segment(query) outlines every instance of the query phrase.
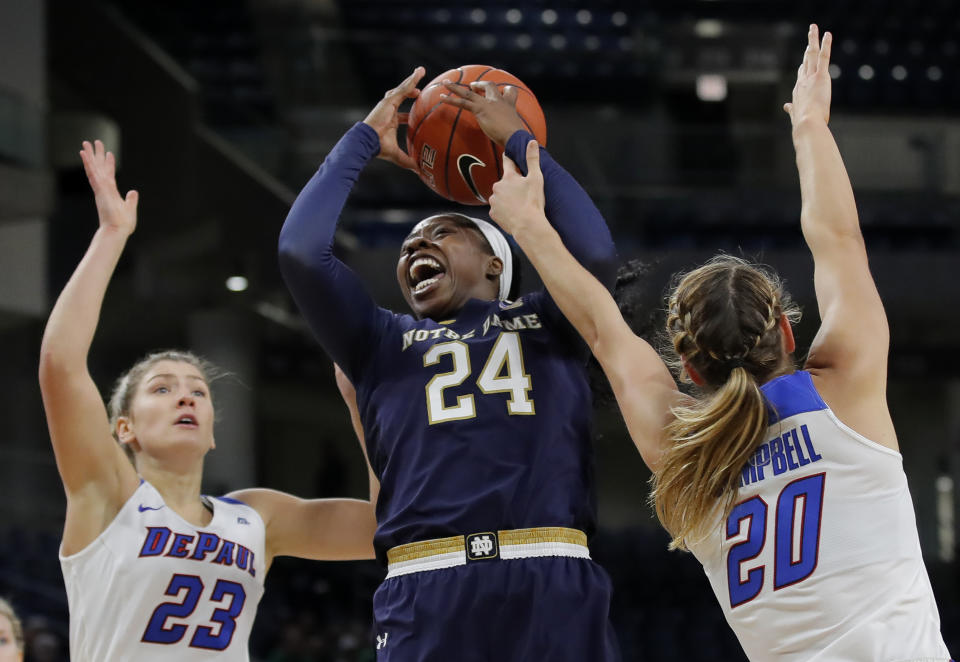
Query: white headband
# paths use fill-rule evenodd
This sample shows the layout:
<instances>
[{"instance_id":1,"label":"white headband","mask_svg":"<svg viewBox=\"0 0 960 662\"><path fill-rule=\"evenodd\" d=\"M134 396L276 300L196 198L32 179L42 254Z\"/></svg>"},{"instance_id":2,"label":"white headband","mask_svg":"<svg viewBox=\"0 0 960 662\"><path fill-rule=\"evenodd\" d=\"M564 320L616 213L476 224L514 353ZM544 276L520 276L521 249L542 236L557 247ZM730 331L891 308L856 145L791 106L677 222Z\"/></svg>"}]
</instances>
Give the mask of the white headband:
<instances>
[{"instance_id":1,"label":"white headband","mask_svg":"<svg viewBox=\"0 0 960 662\"><path fill-rule=\"evenodd\" d=\"M513 267L512 253L510 246L502 232L494 225L484 220L455 212L449 212L428 217L433 218L455 216L472 222L485 238L491 247L495 256L501 260L503 266L499 283L499 300L508 300L512 283Z\"/></svg>"},{"instance_id":2,"label":"white headband","mask_svg":"<svg viewBox=\"0 0 960 662\"><path fill-rule=\"evenodd\" d=\"M501 260L503 267L500 277L499 294L499 300L508 300L512 281L513 271L512 254L509 244L501 231L492 224L479 218L464 216L474 223L486 239L493 250L495 256Z\"/></svg>"}]
</instances>

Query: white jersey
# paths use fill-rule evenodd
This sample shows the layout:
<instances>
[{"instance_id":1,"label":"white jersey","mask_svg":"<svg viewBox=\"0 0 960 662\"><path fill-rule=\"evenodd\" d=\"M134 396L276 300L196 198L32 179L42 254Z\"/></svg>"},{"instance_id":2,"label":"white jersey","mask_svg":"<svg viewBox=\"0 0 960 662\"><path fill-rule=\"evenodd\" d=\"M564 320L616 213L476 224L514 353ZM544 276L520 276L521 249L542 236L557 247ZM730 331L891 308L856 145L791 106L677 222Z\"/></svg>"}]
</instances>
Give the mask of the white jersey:
<instances>
[{"instance_id":1,"label":"white jersey","mask_svg":"<svg viewBox=\"0 0 960 662\"><path fill-rule=\"evenodd\" d=\"M759 447L742 473L737 503L729 517L691 549L703 566L728 622L752 662L770 661L867 662L947 661L950 657L940 632L939 615L922 557L912 502L900 454L861 436L840 422L819 396L808 372L798 372L769 381L762 389L772 409L767 441Z\"/></svg>"},{"instance_id":2,"label":"white jersey","mask_svg":"<svg viewBox=\"0 0 960 662\"><path fill-rule=\"evenodd\" d=\"M248 639L262 591L265 572L265 526L255 509L232 499L212 497L213 517L208 525L198 529L169 508L155 488L144 480L107 528L86 548L72 556L60 556L70 610L70 650L72 662L138 661L145 662L176 660L182 662L249 660Z\"/></svg>"}]
</instances>

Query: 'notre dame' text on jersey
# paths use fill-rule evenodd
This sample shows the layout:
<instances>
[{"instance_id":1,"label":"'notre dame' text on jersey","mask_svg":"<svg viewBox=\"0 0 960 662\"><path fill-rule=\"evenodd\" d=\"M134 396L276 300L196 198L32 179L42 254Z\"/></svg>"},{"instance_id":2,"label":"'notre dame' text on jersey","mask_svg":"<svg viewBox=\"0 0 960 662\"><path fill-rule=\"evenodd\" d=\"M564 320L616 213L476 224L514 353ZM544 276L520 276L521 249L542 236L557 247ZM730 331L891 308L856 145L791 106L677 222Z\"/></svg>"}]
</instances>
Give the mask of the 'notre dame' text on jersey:
<instances>
[{"instance_id":1,"label":"'notre dame' text on jersey","mask_svg":"<svg viewBox=\"0 0 960 662\"><path fill-rule=\"evenodd\" d=\"M548 659L567 662L619 660L618 649L609 620L610 583L602 569L590 560L586 545L556 540L508 561L495 550L495 536L545 527L573 540L593 530L591 399L585 368L587 350L543 289L512 302L470 300L448 320L417 319L378 307L356 274L333 254L336 224L354 181L380 148L380 137L369 125L358 123L343 136L299 195L284 223L279 242L281 272L318 341L354 384L371 463L380 480L375 543L379 560L388 566L388 551L407 544L442 545L446 537L467 546L448 554L461 560L448 567L431 566L429 554L415 572L398 562L373 597L377 657L382 660L461 659L468 649L475 659ZM613 284L616 252L604 220L582 188L541 148L547 217L576 258L603 283ZM518 129L507 142L505 153L523 170L529 133Z\"/></svg>"},{"instance_id":2,"label":"'notre dame' text on jersey","mask_svg":"<svg viewBox=\"0 0 960 662\"><path fill-rule=\"evenodd\" d=\"M379 137L368 125L359 122L341 139L299 195L286 220L280 238L280 266L288 286L319 342L355 385L371 463L381 482L376 543L380 560L390 546L453 535L522 527L557 526L593 530L592 465L590 446L591 397L584 368L588 352L544 289L513 302L471 300L446 323L391 312L376 305L357 275L333 254L336 223L356 178L379 149ZM548 218L574 256L602 282L612 284L615 272L615 248L602 216L577 182L540 148ZM515 131L504 150L517 164L524 164L529 132Z\"/></svg>"},{"instance_id":3,"label":"'notre dame' text on jersey","mask_svg":"<svg viewBox=\"0 0 960 662\"><path fill-rule=\"evenodd\" d=\"M360 362L357 395L371 460L381 481L377 540L378 552L401 543L480 531L548 526L567 526L591 532L593 523L590 433L591 397L585 375L583 345L572 341L567 323L543 312L543 295L536 292L512 303L471 300L455 319L441 323L380 311L377 339Z\"/></svg>"}]
</instances>

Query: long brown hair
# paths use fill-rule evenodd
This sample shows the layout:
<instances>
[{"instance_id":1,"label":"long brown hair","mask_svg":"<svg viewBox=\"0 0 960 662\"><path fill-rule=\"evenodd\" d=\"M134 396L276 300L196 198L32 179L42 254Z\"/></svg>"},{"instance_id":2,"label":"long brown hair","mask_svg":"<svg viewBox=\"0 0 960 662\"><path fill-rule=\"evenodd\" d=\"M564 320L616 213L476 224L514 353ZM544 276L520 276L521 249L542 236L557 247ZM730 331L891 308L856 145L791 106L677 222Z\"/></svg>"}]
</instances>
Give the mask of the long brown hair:
<instances>
[{"instance_id":1,"label":"long brown hair","mask_svg":"<svg viewBox=\"0 0 960 662\"><path fill-rule=\"evenodd\" d=\"M659 519L672 536L670 548L688 549L688 543L704 536L719 510L726 517L736 498L740 473L754 450L763 441L768 425L767 405L759 386L773 377L792 370L789 356L783 350L780 321L783 316L794 323L800 315L775 273L736 257L721 255L679 278L669 300L666 330L675 355L674 366L683 380L690 381L684 361L703 379L702 392L691 403L674 409L675 419L665 429L667 444L659 469L652 478L652 498Z\"/></svg>"}]
</instances>

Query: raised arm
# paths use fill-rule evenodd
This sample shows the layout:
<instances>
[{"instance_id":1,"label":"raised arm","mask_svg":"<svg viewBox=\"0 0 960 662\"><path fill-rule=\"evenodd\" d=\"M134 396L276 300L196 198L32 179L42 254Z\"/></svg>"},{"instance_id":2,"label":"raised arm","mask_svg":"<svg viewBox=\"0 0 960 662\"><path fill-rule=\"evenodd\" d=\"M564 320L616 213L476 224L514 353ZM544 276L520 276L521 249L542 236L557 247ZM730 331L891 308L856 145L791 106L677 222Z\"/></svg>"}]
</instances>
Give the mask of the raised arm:
<instances>
[{"instance_id":1,"label":"raised arm","mask_svg":"<svg viewBox=\"0 0 960 662\"><path fill-rule=\"evenodd\" d=\"M526 152L527 175L523 176L509 158L504 157L504 176L495 186L491 202L491 217L513 235L533 264L556 304L586 342L608 377L631 436L647 465L653 470L657 469L665 425L672 416L670 408L682 398L668 370L654 349L645 341L634 334L624 320L613 298L606 288L575 259L544 215L543 181L539 165L541 153L535 141L529 141Z\"/></svg>"},{"instance_id":2,"label":"raised arm","mask_svg":"<svg viewBox=\"0 0 960 662\"><path fill-rule=\"evenodd\" d=\"M828 31L820 44L817 26L811 24L806 49L791 102L783 107L790 115L802 197L801 228L814 260L816 293L821 322L806 363L826 401L844 422L875 441L896 448L896 440L885 400L889 329L883 305L869 269L868 260L851 185L837 145L828 127L831 97L831 82L829 71L832 36Z\"/></svg>"},{"instance_id":3,"label":"raised arm","mask_svg":"<svg viewBox=\"0 0 960 662\"><path fill-rule=\"evenodd\" d=\"M88 370L87 359L107 287L128 238L135 228L138 193L132 190L121 198L116 185L114 157L98 139L93 145L85 141L80 156L94 194L99 217L99 226L86 253L57 300L46 326L40 351L39 380L48 426L57 464L67 497L67 511L63 541L64 552L70 554L85 547L103 531L139 484L135 470L113 438L104 402Z\"/></svg>"},{"instance_id":4,"label":"raised arm","mask_svg":"<svg viewBox=\"0 0 960 662\"><path fill-rule=\"evenodd\" d=\"M236 492L230 495L255 508L265 520L268 563L276 556L291 556L320 560L354 560L374 558L373 536L376 530L375 508L379 490L379 483L368 461L363 432L357 408L354 388L340 368L336 365L336 382L350 414L351 422L362 451L368 473L369 500L334 498L306 500L278 491L263 489L249 489Z\"/></svg>"},{"instance_id":5,"label":"raised arm","mask_svg":"<svg viewBox=\"0 0 960 662\"><path fill-rule=\"evenodd\" d=\"M279 262L281 271L291 293L318 340L331 357L353 378L376 329L378 308L355 273L333 255L334 236L338 219L348 196L361 171L372 157L379 156L406 168L415 167L414 161L397 146L396 129L402 118L397 109L405 99L417 96L416 85L425 72L419 66L399 87L389 91L362 123L355 125L336 145L296 199L283 225L279 239Z\"/></svg>"},{"instance_id":6,"label":"raised arm","mask_svg":"<svg viewBox=\"0 0 960 662\"><path fill-rule=\"evenodd\" d=\"M605 221L591 199L575 179L552 158L545 148L540 148L540 166L543 178L545 214L573 256L609 290L613 287L616 277L616 252L609 229ZM501 91L494 83L479 81L468 87L451 83L446 85L451 94L444 98L445 102L468 110L476 116L479 124L488 136L504 148L506 153L525 175L527 143L535 138L526 130L515 107L518 91L509 85Z\"/></svg>"},{"instance_id":7,"label":"raised arm","mask_svg":"<svg viewBox=\"0 0 960 662\"><path fill-rule=\"evenodd\" d=\"M616 249L606 222L588 194L572 176L556 162L545 148L538 147L544 190L544 214L574 258L604 285L606 291L611 291L616 281ZM526 157L527 147L534 137L524 130L512 135L507 144L505 152L525 175L528 163Z\"/></svg>"}]
</instances>

